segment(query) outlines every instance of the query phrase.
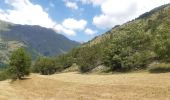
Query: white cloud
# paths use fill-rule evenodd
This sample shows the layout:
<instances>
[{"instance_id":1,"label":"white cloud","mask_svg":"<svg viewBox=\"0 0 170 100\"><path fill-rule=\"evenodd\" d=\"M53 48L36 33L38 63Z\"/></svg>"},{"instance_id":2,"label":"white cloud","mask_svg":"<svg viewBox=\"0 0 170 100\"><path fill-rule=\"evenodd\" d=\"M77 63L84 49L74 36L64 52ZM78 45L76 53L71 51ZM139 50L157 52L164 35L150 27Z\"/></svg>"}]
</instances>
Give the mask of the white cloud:
<instances>
[{"instance_id":1,"label":"white cloud","mask_svg":"<svg viewBox=\"0 0 170 100\"><path fill-rule=\"evenodd\" d=\"M75 31L68 29L59 24L57 26L56 24L54 28L57 32L62 33L64 33L69 36L76 36L76 35Z\"/></svg>"},{"instance_id":2,"label":"white cloud","mask_svg":"<svg viewBox=\"0 0 170 100\"><path fill-rule=\"evenodd\" d=\"M98 7L99 6L100 6L102 13L99 15L94 16L93 20L93 24L97 26L99 28L105 29L107 28L111 28L115 26L116 25L121 24L133 19L146 12L154 8L167 3L170 3L170 0L104 0L103 2L99 3ZM84 1L88 1L86 0L81 0ZM96 1L94 0L89 0L92 1Z\"/></svg>"},{"instance_id":3,"label":"white cloud","mask_svg":"<svg viewBox=\"0 0 170 100\"><path fill-rule=\"evenodd\" d=\"M97 32L89 28L88 28L85 30L85 34L89 35L93 35Z\"/></svg>"},{"instance_id":4,"label":"white cloud","mask_svg":"<svg viewBox=\"0 0 170 100\"><path fill-rule=\"evenodd\" d=\"M137 3L132 0L125 0L127 1L123 0L116 1L114 0L109 0L105 1L101 6L101 9L104 14L114 16L119 15L123 15L121 14L126 15L128 14L129 15L135 14L133 13L136 11L137 7Z\"/></svg>"},{"instance_id":5,"label":"white cloud","mask_svg":"<svg viewBox=\"0 0 170 100\"><path fill-rule=\"evenodd\" d=\"M5 4L6 3L12 7L12 9L7 9L0 12L0 19L3 20L14 23L19 24L37 25L43 26L44 27L51 28L57 23L53 21L49 16L47 12L45 12L45 11L41 6L36 4L32 4L29 0L5 0Z\"/></svg>"},{"instance_id":6,"label":"white cloud","mask_svg":"<svg viewBox=\"0 0 170 100\"><path fill-rule=\"evenodd\" d=\"M116 22L117 23L121 23L117 21L119 20L111 16L103 15L98 15L100 16L95 16L93 19L93 24L97 26L96 27L103 29L109 28L114 26Z\"/></svg>"},{"instance_id":7,"label":"white cloud","mask_svg":"<svg viewBox=\"0 0 170 100\"><path fill-rule=\"evenodd\" d=\"M87 21L82 19L80 20L76 20L72 18L67 18L69 19L65 19L62 24L65 28L73 30L82 30L86 27L87 23Z\"/></svg>"},{"instance_id":8,"label":"white cloud","mask_svg":"<svg viewBox=\"0 0 170 100\"><path fill-rule=\"evenodd\" d=\"M86 25L87 22L83 20L77 21L75 19L71 19L74 20L70 22L71 25L76 25L75 27L72 27L66 24L69 24L69 21L68 19L64 20L66 21L64 25L60 24L59 24L51 19L47 12L45 10L49 11L47 10L49 9L44 9L39 5L31 3L29 0L5 0L5 3L11 6L13 8L4 10L0 9L0 19L6 21L11 22L16 24L20 24L25 25L23 24L32 25L38 25L49 28L52 28L59 33L68 35L69 36L75 36L76 34L75 29L83 29ZM54 6L51 2L50 4L52 8ZM80 24L80 26L79 26L76 24Z\"/></svg>"},{"instance_id":9,"label":"white cloud","mask_svg":"<svg viewBox=\"0 0 170 100\"><path fill-rule=\"evenodd\" d=\"M74 10L77 10L78 8L78 6L76 2L65 1L65 3L66 7L70 8Z\"/></svg>"},{"instance_id":10,"label":"white cloud","mask_svg":"<svg viewBox=\"0 0 170 100\"><path fill-rule=\"evenodd\" d=\"M69 19L65 19L62 23L63 24L59 24L55 25L54 29L58 32L60 33L64 33L69 36L76 36L76 31L79 30L84 30L85 26L86 28L87 22L88 21L82 20L84 19L78 20L71 18L67 18Z\"/></svg>"}]
</instances>

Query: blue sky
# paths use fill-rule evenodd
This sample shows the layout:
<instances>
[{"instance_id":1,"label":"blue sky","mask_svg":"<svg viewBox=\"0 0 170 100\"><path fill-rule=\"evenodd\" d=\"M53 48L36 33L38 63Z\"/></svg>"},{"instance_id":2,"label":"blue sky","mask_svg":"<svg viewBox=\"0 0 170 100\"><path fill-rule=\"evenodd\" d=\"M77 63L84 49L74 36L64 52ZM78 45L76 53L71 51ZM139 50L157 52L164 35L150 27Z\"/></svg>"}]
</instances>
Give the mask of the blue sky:
<instances>
[{"instance_id":1,"label":"blue sky","mask_svg":"<svg viewBox=\"0 0 170 100\"><path fill-rule=\"evenodd\" d=\"M161 5L165 4L170 3L170 0L1 0L0 3L0 19L6 21L18 24L36 25L40 25L40 26L54 29L56 32L64 35L70 39L82 42L87 41L107 31L116 25L120 25L124 23L137 17L143 13L149 11L154 8Z\"/></svg>"}]
</instances>

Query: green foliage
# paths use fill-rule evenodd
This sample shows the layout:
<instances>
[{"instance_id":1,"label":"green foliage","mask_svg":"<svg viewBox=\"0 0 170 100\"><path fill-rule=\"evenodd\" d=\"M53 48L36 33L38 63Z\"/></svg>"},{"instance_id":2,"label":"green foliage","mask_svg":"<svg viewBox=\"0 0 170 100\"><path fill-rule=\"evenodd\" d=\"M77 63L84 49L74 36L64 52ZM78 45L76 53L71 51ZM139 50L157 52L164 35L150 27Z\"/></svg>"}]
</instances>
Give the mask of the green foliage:
<instances>
[{"instance_id":1,"label":"green foliage","mask_svg":"<svg viewBox=\"0 0 170 100\"><path fill-rule=\"evenodd\" d=\"M31 65L31 59L30 55L26 52L24 48L19 48L19 49L13 52L10 58L10 61L9 66L10 64L9 72L12 78L18 79L22 79L22 77L26 76L24 75L29 75L30 71L30 69L29 69Z\"/></svg>"},{"instance_id":2,"label":"green foliage","mask_svg":"<svg viewBox=\"0 0 170 100\"><path fill-rule=\"evenodd\" d=\"M89 72L93 69L100 65L106 64L105 65L112 71L126 71L137 70L146 68L146 66L156 60L158 61L169 62L170 60L170 25L170 15L169 17L170 9L170 5L166 5L161 7L160 7L153 10L152 11L141 16L135 20L129 22L123 25L114 27L103 35L99 36L77 48L66 54L53 58L55 61L55 66L60 66L61 70L63 70L70 67L72 64L76 63L79 67L80 72Z\"/></svg>"},{"instance_id":3,"label":"green foliage","mask_svg":"<svg viewBox=\"0 0 170 100\"><path fill-rule=\"evenodd\" d=\"M157 8L153 10L150 12L146 13L135 20L129 22L123 25L119 26L117 26L104 34L95 38L92 40L84 44L79 48L75 50L74 49L73 55L67 54L67 56L73 57L78 65L81 72L88 72L90 71L99 65L103 64L103 63L111 69L109 70L116 71L127 71L143 69L147 67L147 65L151 63L156 60L158 61L169 62L170 60L170 28L170 15L169 17L170 10L170 6L169 4Z\"/></svg>"},{"instance_id":4,"label":"green foliage","mask_svg":"<svg viewBox=\"0 0 170 100\"><path fill-rule=\"evenodd\" d=\"M156 35L154 45L155 43L155 51L157 54L159 58L160 59L167 60L165 61L170 61L170 51L169 53L170 49L170 27L169 29L170 25L170 20L169 20L165 22L164 23L164 24L159 27L160 28L156 30L156 34L154 35Z\"/></svg>"},{"instance_id":5,"label":"green foliage","mask_svg":"<svg viewBox=\"0 0 170 100\"><path fill-rule=\"evenodd\" d=\"M38 57L40 58L36 58L38 59L36 60L32 69L33 72L40 73L43 75L48 75L53 74L57 71L60 71L61 70L61 66L56 63L54 59L47 57Z\"/></svg>"},{"instance_id":6,"label":"green foliage","mask_svg":"<svg viewBox=\"0 0 170 100\"><path fill-rule=\"evenodd\" d=\"M99 53L100 55L99 50L101 50L97 47L99 46L96 46L92 47L85 47L80 49L77 55L77 63L79 66L79 70L82 72L88 72L92 70L94 68L101 63L100 61L100 57Z\"/></svg>"},{"instance_id":7,"label":"green foliage","mask_svg":"<svg viewBox=\"0 0 170 100\"><path fill-rule=\"evenodd\" d=\"M114 35L109 45L104 49L104 53L103 58L105 65L109 67L113 71L128 71L132 69L139 69L143 68L147 65L150 58L154 55L152 52L152 46L151 35L145 32L144 33L142 22L138 22L125 27L122 31Z\"/></svg>"},{"instance_id":8,"label":"green foliage","mask_svg":"<svg viewBox=\"0 0 170 100\"><path fill-rule=\"evenodd\" d=\"M76 62L76 58L75 57L77 53L77 49L73 49L70 53L61 55L53 58L51 57L38 57L34 64L33 68L32 66L32 71L38 73L42 73L40 74L46 75L53 74L53 73L62 71L72 66L72 64Z\"/></svg>"},{"instance_id":9,"label":"green foliage","mask_svg":"<svg viewBox=\"0 0 170 100\"><path fill-rule=\"evenodd\" d=\"M147 20L147 24L145 32L146 31L150 32L150 33L152 36L152 41L154 50L153 50L157 55L157 60L168 61L170 61L170 52L169 54L170 48L170 28L169 30L170 24L170 19L169 21L170 17L169 14L170 10L168 9L162 9L156 13L158 14L152 18L153 19L149 18Z\"/></svg>"},{"instance_id":10,"label":"green foliage","mask_svg":"<svg viewBox=\"0 0 170 100\"><path fill-rule=\"evenodd\" d=\"M150 65L149 72L154 73L161 73L170 72L170 64L168 63L161 63L157 64L153 64L151 67Z\"/></svg>"},{"instance_id":11,"label":"green foliage","mask_svg":"<svg viewBox=\"0 0 170 100\"><path fill-rule=\"evenodd\" d=\"M7 69L3 69L3 71L1 68L0 75L0 81L6 80L6 79L10 78L9 74Z\"/></svg>"},{"instance_id":12,"label":"green foliage","mask_svg":"<svg viewBox=\"0 0 170 100\"><path fill-rule=\"evenodd\" d=\"M55 58L55 62L60 66L63 68L61 69L65 69L71 66L72 66L72 65L75 61L75 59L70 55L66 55L68 54L64 55L61 55Z\"/></svg>"}]
</instances>

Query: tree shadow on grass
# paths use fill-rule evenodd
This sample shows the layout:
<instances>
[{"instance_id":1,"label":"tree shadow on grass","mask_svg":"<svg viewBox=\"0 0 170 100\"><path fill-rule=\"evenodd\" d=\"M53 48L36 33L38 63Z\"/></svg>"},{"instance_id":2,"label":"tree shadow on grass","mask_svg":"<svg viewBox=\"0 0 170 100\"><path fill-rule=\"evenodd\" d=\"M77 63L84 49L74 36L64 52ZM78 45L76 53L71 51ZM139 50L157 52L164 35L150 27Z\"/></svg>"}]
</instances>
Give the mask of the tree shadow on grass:
<instances>
[{"instance_id":1,"label":"tree shadow on grass","mask_svg":"<svg viewBox=\"0 0 170 100\"><path fill-rule=\"evenodd\" d=\"M20 79L18 79L14 78L16 79L11 79L11 83L18 81L25 81L31 79L30 77L24 77Z\"/></svg>"},{"instance_id":2,"label":"tree shadow on grass","mask_svg":"<svg viewBox=\"0 0 170 100\"><path fill-rule=\"evenodd\" d=\"M29 77L24 77L19 80L27 80L32 78Z\"/></svg>"},{"instance_id":3,"label":"tree shadow on grass","mask_svg":"<svg viewBox=\"0 0 170 100\"><path fill-rule=\"evenodd\" d=\"M170 72L170 68L168 69L163 69L159 68L157 69L152 69L148 71L151 73L169 73Z\"/></svg>"}]
</instances>

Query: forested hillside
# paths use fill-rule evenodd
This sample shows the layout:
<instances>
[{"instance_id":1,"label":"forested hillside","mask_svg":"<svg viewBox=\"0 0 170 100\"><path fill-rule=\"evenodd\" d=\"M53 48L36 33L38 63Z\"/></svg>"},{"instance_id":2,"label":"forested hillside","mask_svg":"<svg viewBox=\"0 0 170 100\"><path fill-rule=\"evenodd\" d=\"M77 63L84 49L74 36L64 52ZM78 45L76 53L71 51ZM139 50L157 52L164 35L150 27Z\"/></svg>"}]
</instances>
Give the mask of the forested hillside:
<instances>
[{"instance_id":1,"label":"forested hillside","mask_svg":"<svg viewBox=\"0 0 170 100\"><path fill-rule=\"evenodd\" d=\"M97 37L90 41L84 44L80 47L74 50L66 55L62 55L68 58L72 58L73 60L74 58L73 63L77 63L79 65L80 71L84 72L88 72L100 65L102 65L106 66L112 71L127 71L143 69L147 67L150 64L154 62L166 63L170 62L170 4L169 4L156 8L151 11L144 14L134 20L128 22L122 25L114 27L109 31L102 35Z\"/></svg>"}]
</instances>

